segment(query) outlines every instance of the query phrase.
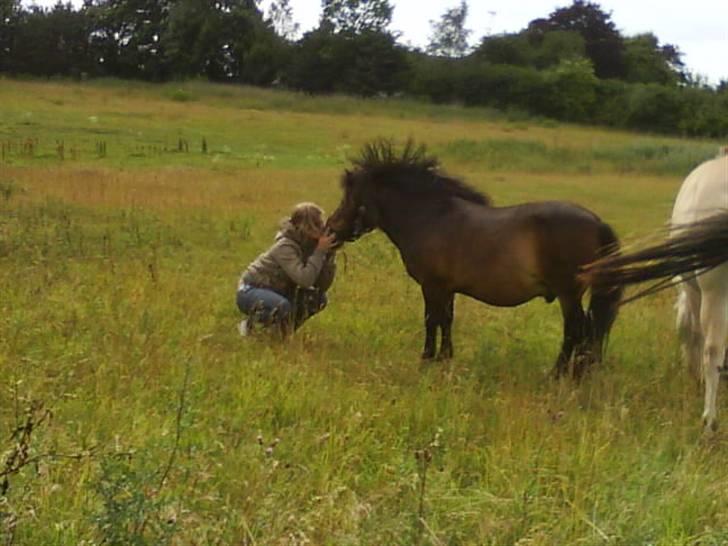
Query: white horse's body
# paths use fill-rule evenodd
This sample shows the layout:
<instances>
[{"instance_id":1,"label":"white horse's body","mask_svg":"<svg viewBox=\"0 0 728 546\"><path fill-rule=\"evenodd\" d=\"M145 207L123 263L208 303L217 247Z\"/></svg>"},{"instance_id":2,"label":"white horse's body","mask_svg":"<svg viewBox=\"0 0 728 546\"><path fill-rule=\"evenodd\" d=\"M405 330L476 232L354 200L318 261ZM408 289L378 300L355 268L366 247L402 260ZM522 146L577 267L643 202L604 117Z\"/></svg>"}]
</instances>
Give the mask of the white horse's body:
<instances>
[{"instance_id":1,"label":"white horse's body","mask_svg":"<svg viewBox=\"0 0 728 546\"><path fill-rule=\"evenodd\" d=\"M703 421L707 428L712 429L716 427L716 404L720 370L723 366L728 335L728 261L698 277L678 285L677 322L683 353L691 370L705 382L705 397ZM676 226L692 223L728 210L728 155L724 155L700 165L690 173L681 186L673 208L671 225Z\"/></svg>"}]
</instances>

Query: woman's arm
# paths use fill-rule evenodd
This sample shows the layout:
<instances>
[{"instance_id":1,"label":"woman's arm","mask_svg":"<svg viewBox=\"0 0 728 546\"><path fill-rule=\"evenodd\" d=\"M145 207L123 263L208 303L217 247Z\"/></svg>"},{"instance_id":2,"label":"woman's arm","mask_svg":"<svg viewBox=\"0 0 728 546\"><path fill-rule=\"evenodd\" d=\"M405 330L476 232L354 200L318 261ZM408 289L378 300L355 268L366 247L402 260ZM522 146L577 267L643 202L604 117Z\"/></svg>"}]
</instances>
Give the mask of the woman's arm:
<instances>
[{"instance_id":1,"label":"woman's arm","mask_svg":"<svg viewBox=\"0 0 728 546\"><path fill-rule=\"evenodd\" d=\"M333 283L336 272L335 251L329 251L325 257L321 271L315 283L315 287L326 293Z\"/></svg>"},{"instance_id":2,"label":"woman's arm","mask_svg":"<svg viewBox=\"0 0 728 546\"><path fill-rule=\"evenodd\" d=\"M306 288L311 288L318 278L323 266L327 251L318 249L314 251L304 264L300 250L293 242L284 242L278 246L272 254L272 256L292 281L297 285Z\"/></svg>"}]
</instances>

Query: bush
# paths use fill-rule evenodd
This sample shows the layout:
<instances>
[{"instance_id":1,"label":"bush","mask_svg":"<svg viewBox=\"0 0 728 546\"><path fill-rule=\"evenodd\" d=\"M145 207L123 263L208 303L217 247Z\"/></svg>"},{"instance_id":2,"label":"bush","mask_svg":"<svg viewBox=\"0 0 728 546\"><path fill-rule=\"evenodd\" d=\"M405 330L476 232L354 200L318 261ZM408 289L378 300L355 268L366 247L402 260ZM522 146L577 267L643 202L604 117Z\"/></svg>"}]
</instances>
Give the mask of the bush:
<instances>
[{"instance_id":1,"label":"bush","mask_svg":"<svg viewBox=\"0 0 728 546\"><path fill-rule=\"evenodd\" d=\"M171 100L177 102L189 102L197 100L190 92L184 89L180 88L174 88L176 89L171 89L166 92L167 97Z\"/></svg>"},{"instance_id":2,"label":"bush","mask_svg":"<svg viewBox=\"0 0 728 546\"><path fill-rule=\"evenodd\" d=\"M679 132L684 114L685 102L682 98L679 90L656 84L637 84L629 87L629 97L626 124L629 128L653 131L663 133L675 133Z\"/></svg>"},{"instance_id":3,"label":"bush","mask_svg":"<svg viewBox=\"0 0 728 546\"><path fill-rule=\"evenodd\" d=\"M543 78L536 69L504 65L491 65L474 62L470 62L464 66L459 87L459 95L466 105L487 105L502 108L514 107L523 109L536 114L543 112L543 100L545 89Z\"/></svg>"},{"instance_id":4,"label":"bush","mask_svg":"<svg viewBox=\"0 0 728 546\"><path fill-rule=\"evenodd\" d=\"M685 104L685 113L679 127L683 133L693 136L707 136L715 138L722 138L728 136L728 94L715 92L711 90L696 88L691 88L683 90L683 96Z\"/></svg>"},{"instance_id":5,"label":"bush","mask_svg":"<svg viewBox=\"0 0 728 546\"><path fill-rule=\"evenodd\" d=\"M460 98L461 63L453 59L424 56L413 56L410 62L411 68L411 76L407 90L411 94L417 97L426 98L436 103L458 102Z\"/></svg>"},{"instance_id":6,"label":"bush","mask_svg":"<svg viewBox=\"0 0 728 546\"><path fill-rule=\"evenodd\" d=\"M629 85L619 80L598 80L595 89L595 101L592 116L592 122L613 127L625 127L627 124L629 100Z\"/></svg>"},{"instance_id":7,"label":"bush","mask_svg":"<svg viewBox=\"0 0 728 546\"><path fill-rule=\"evenodd\" d=\"M590 61L583 59L564 60L558 66L543 73L546 100L542 105L543 109L542 114L569 121L586 121L590 119L596 99L596 89L598 81L594 73L593 67Z\"/></svg>"}]
</instances>

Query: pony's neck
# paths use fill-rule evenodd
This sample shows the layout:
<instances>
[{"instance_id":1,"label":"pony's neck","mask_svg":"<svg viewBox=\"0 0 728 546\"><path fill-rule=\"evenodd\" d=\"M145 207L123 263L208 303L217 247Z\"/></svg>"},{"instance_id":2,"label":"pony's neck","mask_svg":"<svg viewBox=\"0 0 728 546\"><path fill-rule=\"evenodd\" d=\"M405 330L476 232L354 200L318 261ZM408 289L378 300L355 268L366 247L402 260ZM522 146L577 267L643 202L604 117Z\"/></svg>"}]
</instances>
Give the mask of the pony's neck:
<instances>
[{"instance_id":1,"label":"pony's neck","mask_svg":"<svg viewBox=\"0 0 728 546\"><path fill-rule=\"evenodd\" d=\"M409 196L390 191L378 191L374 199L378 220L378 228L386 234L395 245L399 247L412 237L422 233L423 229L430 224L430 220L438 216L438 208L442 208L443 204L432 199L418 199L415 205L413 199L408 199Z\"/></svg>"}]
</instances>

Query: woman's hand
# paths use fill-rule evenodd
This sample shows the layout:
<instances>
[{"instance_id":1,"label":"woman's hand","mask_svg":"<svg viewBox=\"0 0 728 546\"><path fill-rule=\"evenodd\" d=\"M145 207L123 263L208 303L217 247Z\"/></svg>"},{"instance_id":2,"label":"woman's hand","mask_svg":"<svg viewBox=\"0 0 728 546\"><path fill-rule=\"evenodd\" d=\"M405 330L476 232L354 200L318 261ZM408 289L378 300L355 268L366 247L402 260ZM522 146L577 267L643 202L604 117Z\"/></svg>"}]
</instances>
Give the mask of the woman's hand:
<instances>
[{"instance_id":1,"label":"woman's hand","mask_svg":"<svg viewBox=\"0 0 728 546\"><path fill-rule=\"evenodd\" d=\"M316 250L322 251L326 252L333 248L336 242L336 238L334 234L325 234L320 236L317 243Z\"/></svg>"}]
</instances>

